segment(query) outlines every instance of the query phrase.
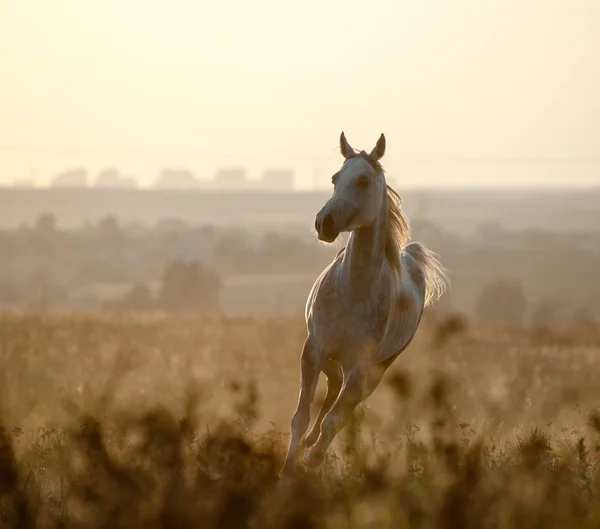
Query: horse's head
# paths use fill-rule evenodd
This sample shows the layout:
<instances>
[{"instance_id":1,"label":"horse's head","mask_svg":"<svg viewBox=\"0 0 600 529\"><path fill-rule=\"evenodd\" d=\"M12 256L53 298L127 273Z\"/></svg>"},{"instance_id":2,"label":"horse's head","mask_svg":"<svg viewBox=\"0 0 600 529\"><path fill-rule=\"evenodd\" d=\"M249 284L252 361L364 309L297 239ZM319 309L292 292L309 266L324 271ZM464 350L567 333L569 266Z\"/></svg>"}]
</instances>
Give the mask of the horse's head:
<instances>
[{"instance_id":1,"label":"horse's head","mask_svg":"<svg viewBox=\"0 0 600 529\"><path fill-rule=\"evenodd\" d=\"M385 194L386 184L384 174L379 162L385 153L386 141L382 133L373 150L368 155L365 151L357 152L350 146L342 132L340 138L340 148L345 160L341 168L331 179L334 186L333 195L316 216L315 227L319 239L326 242L333 242L341 232L348 232L360 227L370 226L374 223L382 206Z\"/></svg>"}]
</instances>

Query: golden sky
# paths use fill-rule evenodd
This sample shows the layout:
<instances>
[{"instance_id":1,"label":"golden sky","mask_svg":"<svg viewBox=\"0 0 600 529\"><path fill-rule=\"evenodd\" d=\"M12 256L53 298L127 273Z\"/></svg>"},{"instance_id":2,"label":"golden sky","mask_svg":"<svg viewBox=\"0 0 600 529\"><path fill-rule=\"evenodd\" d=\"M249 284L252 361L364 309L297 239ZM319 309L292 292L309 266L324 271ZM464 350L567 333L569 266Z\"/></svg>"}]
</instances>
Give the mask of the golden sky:
<instances>
[{"instance_id":1,"label":"golden sky","mask_svg":"<svg viewBox=\"0 0 600 529\"><path fill-rule=\"evenodd\" d=\"M355 147L371 149L380 133L385 132L389 144L385 164L390 168L408 159L437 160L449 157L537 158L579 157L600 159L600 0L304 0L290 3L280 0L236 0L208 2L200 0L0 0L0 182L28 175L33 166L38 181L48 181L48 172L73 163L114 164L135 172L143 182L153 179L161 163L178 157L166 153L193 153L196 157L188 163L200 167L202 153L235 164L255 159L261 168L277 157L279 165L298 165L320 156L325 178L339 166L338 136L342 129ZM493 184L498 175L492 171L477 183ZM425 183L450 182L428 172ZM106 152L103 159L86 156L85 150ZM600 183L600 175L587 174L590 183ZM307 185L313 175L301 175Z\"/></svg>"}]
</instances>

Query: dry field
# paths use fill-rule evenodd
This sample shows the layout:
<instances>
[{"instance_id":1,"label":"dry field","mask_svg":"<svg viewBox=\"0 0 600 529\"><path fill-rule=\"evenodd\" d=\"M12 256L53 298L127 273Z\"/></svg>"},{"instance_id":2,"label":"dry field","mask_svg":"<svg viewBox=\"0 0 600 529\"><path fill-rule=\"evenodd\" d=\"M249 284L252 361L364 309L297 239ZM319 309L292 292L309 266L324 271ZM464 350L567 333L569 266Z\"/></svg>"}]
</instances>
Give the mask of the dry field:
<instances>
[{"instance_id":1,"label":"dry field","mask_svg":"<svg viewBox=\"0 0 600 529\"><path fill-rule=\"evenodd\" d=\"M299 318L224 317L217 315L76 315L5 314L0 317L0 399L3 427L0 443L0 527L328 527L600 527L600 414L600 326L539 329L470 326L455 318L438 319L428 314L410 348L397 360L371 398L357 412L359 430L352 425L339 436L322 470L301 474L295 482L282 488L276 481L297 396L299 377L299 355L306 329ZM321 379L315 409L326 386Z\"/></svg>"}]
</instances>

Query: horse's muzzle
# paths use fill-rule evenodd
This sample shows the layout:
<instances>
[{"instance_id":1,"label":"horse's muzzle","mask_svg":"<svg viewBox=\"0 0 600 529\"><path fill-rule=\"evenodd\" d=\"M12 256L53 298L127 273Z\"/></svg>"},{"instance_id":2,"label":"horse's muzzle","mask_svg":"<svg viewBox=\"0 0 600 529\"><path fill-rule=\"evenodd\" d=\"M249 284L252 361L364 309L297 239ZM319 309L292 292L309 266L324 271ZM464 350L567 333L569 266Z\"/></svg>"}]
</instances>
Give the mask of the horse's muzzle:
<instances>
[{"instance_id":1,"label":"horse's muzzle","mask_svg":"<svg viewBox=\"0 0 600 529\"><path fill-rule=\"evenodd\" d=\"M335 227L335 222L332 215L328 213L321 220L319 215L316 216L315 223L315 229L317 233L319 240L330 243L334 241L339 234L339 230Z\"/></svg>"}]
</instances>

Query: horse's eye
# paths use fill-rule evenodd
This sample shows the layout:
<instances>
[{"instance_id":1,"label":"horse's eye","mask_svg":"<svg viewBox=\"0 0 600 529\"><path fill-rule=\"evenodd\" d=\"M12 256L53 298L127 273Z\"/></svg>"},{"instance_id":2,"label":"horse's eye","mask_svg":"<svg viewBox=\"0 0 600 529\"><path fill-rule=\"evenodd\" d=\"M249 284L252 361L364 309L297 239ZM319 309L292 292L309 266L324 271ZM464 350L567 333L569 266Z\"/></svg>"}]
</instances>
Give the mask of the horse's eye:
<instances>
[{"instance_id":1,"label":"horse's eye","mask_svg":"<svg viewBox=\"0 0 600 529\"><path fill-rule=\"evenodd\" d=\"M371 182L371 178L367 175L366 174L362 174L358 176L357 181L357 185L360 187L364 187L368 186Z\"/></svg>"}]
</instances>

